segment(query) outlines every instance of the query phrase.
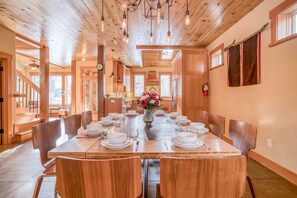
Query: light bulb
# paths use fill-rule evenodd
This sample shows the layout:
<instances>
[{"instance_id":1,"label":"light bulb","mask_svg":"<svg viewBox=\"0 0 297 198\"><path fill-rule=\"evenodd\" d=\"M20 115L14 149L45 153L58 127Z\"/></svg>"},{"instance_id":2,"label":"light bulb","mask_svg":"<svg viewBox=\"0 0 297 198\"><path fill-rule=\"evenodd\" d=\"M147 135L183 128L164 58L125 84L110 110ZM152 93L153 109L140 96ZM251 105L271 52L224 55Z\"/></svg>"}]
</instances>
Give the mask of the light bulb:
<instances>
[{"instance_id":1,"label":"light bulb","mask_svg":"<svg viewBox=\"0 0 297 198\"><path fill-rule=\"evenodd\" d=\"M127 33L126 39L126 43L129 44L129 34Z\"/></svg>"},{"instance_id":2,"label":"light bulb","mask_svg":"<svg viewBox=\"0 0 297 198\"><path fill-rule=\"evenodd\" d=\"M150 43L154 42L153 41L153 33L150 33Z\"/></svg>"},{"instance_id":3,"label":"light bulb","mask_svg":"<svg viewBox=\"0 0 297 198\"><path fill-rule=\"evenodd\" d=\"M160 1L158 1L157 8L157 24L160 24L161 12L161 5Z\"/></svg>"},{"instance_id":4,"label":"light bulb","mask_svg":"<svg viewBox=\"0 0 297 198\"><path fill-rule=\"evenodd\" d=\"M101 20L101 32L104 32L104 17L102 15Z\"/></svg>"},{"instance_id":5,"label":"light bulb","mask_svg":"<svg viewBox=\"0 0 297 198\"><path fill-rule=\"evenodd\" d=\"M126 18L126 13L124 11L122 23L122 28L125 29L126 27L126 22L127 16Z\"/></svg>"},{"instance_id":6,"label":"light bulb","mask_svg":"<svg viewBox=\"0 0 297 198\"><path fill-rule=\"evenodd\" d=\"M125 42L126 42L126 35L127 35L125 30L124 29L122 41Z\"/></svg>"},{"instance_id":7,"label":"light bulb","mask_svg":"<svg viewBox=\"0 0 297 198\"><path fill-rule=\"evenodd\" d=\"M189 12L187 9L185 21L185 25L189 25L190 23L190 17Z\"/></svg>"},{"instance_id":8,"label":"light bulb","mask_svg":"<svg viewBox=\"0 0 297 198\"><path fill-rule=\"evenodd\" d=\"M171 38L171 33L172 32L168 31L167 36L168 46L170 44Z\"/></svg>"}]
</instances>

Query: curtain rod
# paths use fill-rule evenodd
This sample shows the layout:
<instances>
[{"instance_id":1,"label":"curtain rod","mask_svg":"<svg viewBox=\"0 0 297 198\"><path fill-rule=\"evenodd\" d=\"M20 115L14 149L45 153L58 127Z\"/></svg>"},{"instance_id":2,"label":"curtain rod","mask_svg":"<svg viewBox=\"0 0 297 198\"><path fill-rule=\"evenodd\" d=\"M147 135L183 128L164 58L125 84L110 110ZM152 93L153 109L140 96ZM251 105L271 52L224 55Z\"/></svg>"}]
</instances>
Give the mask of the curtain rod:
<instances>
[{"instance_id":1,"label":"curtain rod","mask_svg":"<svg viewBox=\"0 0 297 198\"><path fill-rule=\"evenodd\" d=\"M224 48L224 51L226 51L230 48L239 44L246 41L247 40L251 38L257 34L265 30L265 28L270 24L268 23L264 25L260 28L260 29L251 35L244 39L239 42L235 43L235 39L233 42L233 43L228 46Z\"/></svg>"}]
</instances>

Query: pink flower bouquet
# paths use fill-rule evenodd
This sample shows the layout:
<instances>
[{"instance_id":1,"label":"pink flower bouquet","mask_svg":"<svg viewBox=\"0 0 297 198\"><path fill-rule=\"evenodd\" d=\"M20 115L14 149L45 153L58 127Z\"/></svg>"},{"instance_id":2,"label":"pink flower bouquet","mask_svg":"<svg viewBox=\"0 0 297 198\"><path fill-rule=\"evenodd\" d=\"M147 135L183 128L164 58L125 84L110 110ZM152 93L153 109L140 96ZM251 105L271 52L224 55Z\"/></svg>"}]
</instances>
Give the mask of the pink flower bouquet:
<instances>
[{"instance_id":1,"label":"pink flower bouquet","mask_svg":"<svg viewBox=\"0 0 297 198\"><path fill-rule=\"evenodd\" d=\"M153 92L149 92L145 91L138 99L137 97L137 105L142 108L145 109L150 110L154 110L156 108L161 107L161 98L157 93Z\"/></svg>"}]
</instances>

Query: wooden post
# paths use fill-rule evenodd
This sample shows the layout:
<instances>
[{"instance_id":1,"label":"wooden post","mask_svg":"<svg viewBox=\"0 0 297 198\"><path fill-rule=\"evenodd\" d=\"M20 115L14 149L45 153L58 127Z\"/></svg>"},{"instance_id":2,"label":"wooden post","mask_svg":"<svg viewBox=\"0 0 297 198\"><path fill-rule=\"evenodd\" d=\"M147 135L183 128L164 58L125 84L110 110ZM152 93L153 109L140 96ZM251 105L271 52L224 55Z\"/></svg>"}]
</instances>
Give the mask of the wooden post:
<instances>
[{"instance_id":1,"label":"wooden post","mask_svg":"<svg viewBox=\"0 0 297 198\"><path fill-rule=\"evenodd\" d=\"M98 119L99 121L102 116L103 118L105 114L104 110L104 106L105 88L105 52L105 47L103 46L98 46L98 53L97 62L102 64L104 65L104 69L102 71L98 71L97 81L98 85Z\"/></svg>"},{"instance_id":2,"label":"wooden post","mask_svg":"<svg viewBox=\"0 0 297 198\"><path fill-rule=\"evenodd\" d=\"M40 92L40 119L44 119L46 121L50 120L49 119L49 51L48 47L44 47L40 48Z\"/></svg>"},{"instance_id":3,"label":"wooden post","mask_svg":"<svg viewBox=\"0 0 297 198\"><path fill-rule=\"evenodd\" d=\"M71 113L72 115L76 114L76 60L72 60L71 67L72 84L71 85Z\"/></svg>"}]
</instances>

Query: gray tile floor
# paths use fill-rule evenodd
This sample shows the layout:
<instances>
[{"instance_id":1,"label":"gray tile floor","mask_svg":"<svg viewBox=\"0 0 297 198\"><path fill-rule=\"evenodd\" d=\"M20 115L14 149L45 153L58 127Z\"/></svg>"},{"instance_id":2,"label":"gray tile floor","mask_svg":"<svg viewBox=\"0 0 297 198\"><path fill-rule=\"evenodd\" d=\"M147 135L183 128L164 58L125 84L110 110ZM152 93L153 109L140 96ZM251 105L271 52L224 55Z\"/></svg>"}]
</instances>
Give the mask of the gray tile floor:
<instances>
[{"instance_id":1,"label":"gray tile floor","mask_svg":"<svg viewBox=\"0 0 297 198\"><path fill-rule=\"evenodd\" d=\"M29 141L21 144L5 145L0 145L0 198L31 198L34 190L36 180L42 172L43 168L40 164L38 151L33 150L32 143L33 142ZM252 160L250 160L248 164L248 172L253 177L257 195L257 197L264 198L297 198L297 187L284 179L278 175ZM53 193L55 184L55 178L45 178L42 185L39 197L46 198L54 197ZM159 170L158 165L150 168L149 176L150 180L149 187L149 191L150 197L155 197L155 184L159 182ZM247 185L246 193L244 197L248 198L252 196Z\"/></svg>"}]
</instances>

